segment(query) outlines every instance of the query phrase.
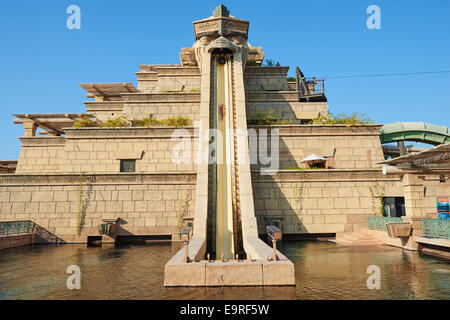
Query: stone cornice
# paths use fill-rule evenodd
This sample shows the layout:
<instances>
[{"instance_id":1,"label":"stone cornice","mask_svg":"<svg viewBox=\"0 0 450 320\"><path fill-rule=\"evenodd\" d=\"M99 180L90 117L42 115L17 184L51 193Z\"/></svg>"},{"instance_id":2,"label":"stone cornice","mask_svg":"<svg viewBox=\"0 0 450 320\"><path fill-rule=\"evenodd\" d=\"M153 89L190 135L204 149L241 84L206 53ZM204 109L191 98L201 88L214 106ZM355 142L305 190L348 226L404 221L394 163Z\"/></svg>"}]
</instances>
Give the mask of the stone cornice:
<instances>
[{"instance_id":1,"label":"stone cornice","mask_svg":"<svg viewBox=\"0 0 450 320\"><path fill-rule=\"evenodd\" d=\"M66 142L66 138L64 137L43 137L35 136L33 137L19 137L20 141L22 142L22 146L28 147L37 146L41 147L45 146L52 147L64 147Z\"/></svg>"},{"instance_id":2,"label":"stone cornice","mask_svg":"<svg viewBox=\"0 0 450 320\"><path fill-rule=\"evenodd\" d=\"M122 94L122 98L124 102L128 104L137 103L200 103L200 98L201 94L196 92L192 93L188 92L179 92L175 93L149 93L127 94Z\"/></svg>"},{"instance_id":3,"label":"stone cornice","mask_svg":"<svg viewBox=\"0 0 450 320\"><path fill-rule=\"evenodd\" d=\"M81 174L77 173L69 174L35 174L13 175L0 175L0 186L16 186L39 185L79 185L80 183L87 184L166 184L196 184L196 174L193 172L186 172L184 173L165 173L161 174L157 173L148 174L140 173L89 174Z\"/></svg>"},{"instance_id":4,"label":"stone cornice","mask_svg":"<svg viewBox=\"0 0 450 320\"><path fill-rule=\"evenodd\" d=\"M247 39L248 37L249 21L244 20L233 17L227 17L222 16L218 17L211 17L193 22L195 36L197 40L204 36L210 35L217 36L224 36L228 37L234 35L239 35Z\"/></svg>"},{"instance_id":5,"label":"stone cornice","mask_svg":"<svg viewBox=\"0 0 450 320\"><path fill-rule=\"evenodd\" d=\"M92 111L122 111L123 109L123 101L104 101L106 102L100 101L86 101L82 103L84 103L86 107L87 112Z\"/></svg>"},{"instance_id":6,"label":"stone cornice","mask_svg":"<svg viewBox=\"0 0 450 320\"><path fill-rule=\"evenodd\" d=\"M196 76L200 77L200 71L198 67L186 67L182 66L178 67L169 67L171 66L165 67L161 66L159 67L155 67L154 69L157 73L159 78L160 77L164 77L185 76Z\"/></svg>"},{"instance_id":7,"label":"stone cornice","mask_svg":"<svg viewBox=\"0 0 450 320\"><path fill-rule=\"evenodd\" d=\"M0 187L5 186L26 186L30 185L35 186L69 185L88 184L133 184L137 185L142 184L185 184L196 185L196 172L192 172L168 173L125 173L103 174L81 174L77 173L67 174L28 174L18 175L12 174L0 175ZM331 170L281 170L273 175L261 175L260 170L252 171L252 183L293 182L374 182L378 181L383 182L401 182L400 177L389 177L383 176L381 169L335 169Z\"/></svg>"},{"instance_id":8,"label":"stone cornice","mask_svg":"<svg viewBox=\"0 0 450 320\"><path fill-rule=\"evenodd\" d=\"M350 125L352 126L344 125L280 125L268 126L256 125L248 126L248 129L279 129L279 136L293 136L291 137L300 136L379 136L383 125L379 124L370 124L368 125Z\"/></svg>"},{"instance_id":9,"label":"stone cornice","mask_svg":"<svg viewBox=\"0 0 450 320\"><path fill-rule=\"evenodd\" d=\"M149 138L171 138L173 131L178 129L181 130L186 130L190 133L186 137L195 137L193 127L156 127L152 128L136 127L131 127L127 128L65 128L66 135L66 139L116 139L121 138L126 139Z\"/></svg>"},{"instance_id":10,"label":"stone cornice","mask_svg":"<svg viewBox=\"0 0 450 320\"><path fill-rule=\"evenodd\" d=\"M334 169L322 170L316 169L318 170L281 170L273 175L262 175L260 171L252 171L252 182L294 182L301 181L324 182L349 182L358 181L362 182L367 181L401 181L401 178L391 177L387 177L383 175L381 169Z\"/></svg>"}]
</instances>

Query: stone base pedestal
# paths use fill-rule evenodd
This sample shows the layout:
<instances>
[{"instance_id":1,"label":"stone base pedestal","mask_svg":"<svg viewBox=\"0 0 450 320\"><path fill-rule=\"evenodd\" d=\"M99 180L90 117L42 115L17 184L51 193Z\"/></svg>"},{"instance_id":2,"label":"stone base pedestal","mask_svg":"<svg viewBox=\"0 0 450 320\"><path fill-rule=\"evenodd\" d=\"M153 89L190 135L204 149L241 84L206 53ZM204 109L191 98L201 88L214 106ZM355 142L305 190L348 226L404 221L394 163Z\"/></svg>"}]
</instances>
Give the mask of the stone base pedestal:
<instances>
[{"instance_id":1,"label":"stone base pedestal","mask_svg":"<svg viewBox=\"0 0 450 320\"><path fill-rule=\"evenodd\" d=\"M116 237L114 236L102 235L102 243L109 243L114 244L116 241Z\"/></svg>"}]
</instances>

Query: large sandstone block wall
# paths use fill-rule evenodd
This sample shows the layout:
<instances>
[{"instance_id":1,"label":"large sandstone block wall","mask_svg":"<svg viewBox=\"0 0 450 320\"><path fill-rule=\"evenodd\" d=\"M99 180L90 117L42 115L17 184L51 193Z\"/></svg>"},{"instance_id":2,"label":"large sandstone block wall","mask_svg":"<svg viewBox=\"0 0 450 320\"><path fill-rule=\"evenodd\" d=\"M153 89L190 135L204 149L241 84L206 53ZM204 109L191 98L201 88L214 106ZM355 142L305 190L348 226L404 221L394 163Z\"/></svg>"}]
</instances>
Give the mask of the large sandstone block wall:
<instances>
[{"instance_id":1,"label":"large sandstone block wall","mask_svg":"<svg viewBox=\"0 0 450 320\"><path fill-rule=\"evenodd\" d=\"M180 115L188 118L192 120L199 120L200 93L196 92L184 92L182 93L166 93L144 94L125 94L122 96L123 100L123 115L127 117L130 120L142 119L152 114L158 119L166 119L170 117L175 117Z\"/></svg>"},{"instance_id":2,"label":"large sandstone block wall","mask_svg":"<svg viewBox=\"0 0 450 320\"><path fill-rule=\"evenodd\" d=\"M89 114L95 115L96 118L102 122L104 122L119 115L123 115L123 101L85 101L84 103L86 107L86 112Z\"/></svg>"},{"instance_id":3,"label":"large sandstone block wall","mask_svg":"<svg viewBox=\"0 0 450 320\"><path fill-rule=\"evenodd\" d=\"M265 234L265 226L270 225L275 220L280 220L283 233L291 234L351 232L360 228L367 227L368 216L380 216L381 204L380 197L403 196L403 189L400 178L391 177L387 178L382 175L381 170L338 170L330 172L309 170L304 172L294 171L280 172L273 176L262 176L257 173L253 174L253 186L255 210L260 234Z\"/></svg>"},{"instance_id":4,"label":"large sandstone block wall","mask_svg":"<svg viewBox=\"0 0 450 320\"><path fill-rule=\"evenodd\" d=\"M299 162L311 154L315 154L324 157L328 159L328 167L332 169L354 169L373 168L378 166L377 163L384 160L384 156L379 136L381 125L348 126L344 125L315 125L309 126L301 125L295 126L274 126L270 127L256 126L249 126L249 129L255 129L257 132L259 142L259 129L267 129L268 134L267 145L270 152L271 140L270 129L279 129L279 159L280 169L306 168L307 164ZM256 144L250 144L250 153L257 153ZM258 170L260 165L253 165L253 169Z\"/></svg>"},{"instance_id":5,"label":"large sandstone block wall","mask_svg":"<svg viewBox=\"0 0 450 320\"><path fill-rule=\"evenodd\" d=\"M117 235L178 235L180 222L184 218L192 219L194 215L195 201L195 174L166 174L108 174L14 175L0 175L0 221L23 220L31 220L66 241L85 242L88 236L98 236L97 226L101 223L101 219L121 217L121 223ZM272 224L274 220L280 220L282 231L286 234L302 234L350 232L367 226L367 216L381 216L381 197L398 197L407 196L400 177L382 175L381 170L290 170L279 172L273 176L264 176L257 172L253 172L252 177L255 211L260 235L265 233L265 226ZM450 187L433 179L427 179L421 189L411 195L416 214L421 209L423 218L437 218L436 196L450 196ZM80 213L85 217L81 235L77 235L77 226Z\"/></svg>"},{"instance_id":6,"label":"large sandstone block wall","mask_svg":"<svg viewBox=\"0 0 450 320\"><path fill-rule=\"evenodd\" d=\"M194 66L166 65L140 65L140 71L136 73L138 80L138 90L143 93L168 92L190 92L194 90L200 89L201 85L199 68ZM254 91L258 92L265 91L289 91L289 86L287 80L287 74L290 67L266 67L256 66L258 67L247 66L245 69L244 78L246 91Z\"/></svg>"},{"instance_id":7,"label":"large sandstone block wall","mask_svg":"<svg viewBox=\"0 0 450 320\"><path fill-rule=\"evenodd\" d=\"M87 113L94 114L100 121L104 121L122 114L130 120L142 119L152 114L158 119L165 119L180 115L195 121L199 119L200 92L164 93L142 94L122 94L123 101L106 102L102 101L93 101L85 102ZM278 119L287 120L294 124L299 124L303 122L307 122L319 116L328 114L328 102L299 102L297 92L263 92L257 93L248 92L246 95L246 113L248 119L253 119L258 115L263 115L270 116L274 119Z\"/></svg>"},{"instance_id":8,"label":"large sandstone block wall","mask_svg":"<svg viewBox=\"0 0 450 320\"><path fill-rule=\"evenodd\" d=\"M152 114L158 119L162 119L179 115L195 120L199 120L199 112L201 81L199 69L195 67L186 67L175 65L143 65L137 75L139 93L121 94L121 101L91 101L85 102L87 112L96 116L99 120L104 121L118 115L125 115L129 120L141 119ZM271 114L274 118L288 120L294 123L301 123L321 115L328 113L328 106L326 102L318 103L299 103L298 98L298 92L291 90L287 82L287 75L288 67L247 67L245 71L245 85L247 105L247 114L250 118L258 113Z\"/></svg>"},{"instance_id":9,"label":"large sandstone block wall","mask_svg":"<svg viewBox=\"0 0 450 320\"><path fill-rule=\"evenodd\" d=\"M175 235L179 233L180 219L193 217L195 202L195 175L184 174L144 175L123 174L123 175L56 175L17 176L5 175L0 178L0 221L23 220L31 220L63 240L69 242L85 242L88 236L99 236L97 226L102 222L101 218L121 218L120 227L117 231L117 235ZM77 235L77 226L80 216L83 216L81 235Z\"/></svg>"},{"instance_id":10,"label":"large sandstone block wall","mask_svg":"<svg viewBox=\"0 0 450 320\"><path fill-rule=\"evenodd\" d=\"M143 93L170 92L191 92L200 89L200 75L199 68L192 66L170 65L140 65L140 71L136 73L138 80L138 90Z\"/></svg>"},{"instance_id":11,"label":"large sandstone block wall","mask_svg":"<svg viewBox=\"0 0 450 320\"><path fill-rule=\"evenodd\" d=\"M188 92L199 91L201 87L200 74L194 76L190 75L182 75L178 76L176 75L162 76L158 77L158 88L160 92L168 92L173 91Z\"/></svg>"},{"instance_id":12,"label":"large sandstone block wall","mask_svg":"<svg viewBox=\"0 0 450 320\"><path fill-rule=\"evenodd\" d=\"M244 74L244 78L245 90L251 92L278 91L289 91L289 86L287 80L287 73L290 67L256 67L246 66Z\"/></svg>"},{"instance_id":13,"label":"large sandstone block wall","mask_svg":"<svg viewBox=\"0 0 450 320\"><path fill-rule=\"evenodd\" d=\"M65 137L23 137L19 139L23 142L16 169L16 174L29 173L57 173L61 171L64 162L65 146L66 141Z\"/></svg>"},{"instance_id":14,"label":"large sandstone block wall","mask_svg":"<svg viewBox=\"0 0 450 320\"><path fill-rule=\"evenodd\" d=\"M256 101L254 102L247 102L246 107L248 119L256 119L261 115L267 115L275 119L285 120L292 124L299 124L304 123L308 124L311 120L320 116L328 114L328 105L326 102L316 103L306 103L295 101L284 101L264 102Z\"/></svg>"},{"instance_id":15,"label":"large sandstone block wall","mask_svg":"<svg viewBox=\"0 0 450 320\"><path fill-rule=\"evenodd\" d=\"M120 160L123 155L136 155L136 172L144 173L159 172L177 172L197 170L194 159L195 136L193 128L186 128L191 147L190 163L175 163L172 158L173 150L180 142L170 139L174 128L112 128L108 129L92 128L82 128L80 129L67 129L67 137L33 137L21 138L23 144L17 167L16 174L31 173L69 173L74 172L97 173L112 173L120 171ZM279 129L279 169L305 168L306 164L299 162L312 153L328 158L328 168L343 169L359 169L376 167L378 162L383 161L384 157L379 137L380 125L356 126L277 126L266 129ZM250 153L258 154L257 144L250 143ZM269 135L267 144L270 152L271 140ZM248 128L258 130L262 128L252 126ZM259 169L259 165L253 165L253 169Z\"/></svg>"},{"instance_id":16,"label":"large sandstone block wall","mask_svg":"<svg viewBox=\"0 0 450 320\"><path fill-rule=\"evenodd\" d=\"M15 174L40 173L120 173L120 159L136 158L136 172L140 173L169 172L183 172L195 170L194 157L194 132L192 128L186 130L188 138L191 142L191 158L189 163L175 163L172 159L173 149L181 142L173 140L171 136L174 128L160 128L156 129L140 128L103 129L95 128L83 128L79 129L68 129L66 137L33 137L21 138L23 144Z\"/></svg>"}]
</instances>

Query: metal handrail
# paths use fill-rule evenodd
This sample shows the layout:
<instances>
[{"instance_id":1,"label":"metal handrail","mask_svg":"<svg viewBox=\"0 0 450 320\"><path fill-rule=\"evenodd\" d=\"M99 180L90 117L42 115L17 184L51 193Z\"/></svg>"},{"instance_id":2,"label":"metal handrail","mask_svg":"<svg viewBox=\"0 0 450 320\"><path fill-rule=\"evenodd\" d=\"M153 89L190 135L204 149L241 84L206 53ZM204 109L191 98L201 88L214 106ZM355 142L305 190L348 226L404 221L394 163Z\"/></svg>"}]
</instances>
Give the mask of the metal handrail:
<instances>
[{"instance_id":1,"label":"metal handrail","mask_svg":"<svg viewBox=\"0 0 450 320\"><path fill-rule=\"evenodd\" d=\"M24 234L34 234L40 238L40 239L46 243L64 243L64 241L54 234L30 220L24 220L22 221L0 221L0 236L6 236Z\"/></svg>"},{"instance_id":2,"label":"metal handrail","mask_svg":"<svg viewBox=\"0 0 450 320\"><path fill-rule=\"evenodd\" d=\"M422 222L422 228L423 236L428 237L446 239L450 240L450 220L432 219L423 219Z\"/></svg>"},{"instance_id":3,"label":"metal handrail","mask_svg":"<svg viewBox=\"0 0 450 320\"><path fill-rule=\"evenodd\" d=\"M368 225L369 229L373 230L388 231L386 225L390 223L394 223L403 222L403 219L399 217L387 217L369 216L368 219Z\"/></svg>"},{"instance_id":4,"label":"metal handrail","mask_svg":"<svg viewBox=\"0 0 450 320\"><path fill-rule=\"evenodd\" d=\"M0 224L0 236L16 235L21 234L26 234L33 233L35 224L31 221L29 220L25 220L23 221L1 221Z\"/></svg>"}]
</instances>

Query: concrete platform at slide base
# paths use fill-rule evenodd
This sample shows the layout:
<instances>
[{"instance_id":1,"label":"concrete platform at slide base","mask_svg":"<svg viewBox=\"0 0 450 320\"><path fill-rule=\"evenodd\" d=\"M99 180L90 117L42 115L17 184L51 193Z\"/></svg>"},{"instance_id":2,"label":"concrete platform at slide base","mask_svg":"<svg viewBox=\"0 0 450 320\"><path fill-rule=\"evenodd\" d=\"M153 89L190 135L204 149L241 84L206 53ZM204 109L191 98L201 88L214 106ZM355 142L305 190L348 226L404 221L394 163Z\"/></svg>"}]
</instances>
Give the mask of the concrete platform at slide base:
<instances>
[{"instance_id":1,"label":"concrete platform at slide base","mask_svg":"<svg viewBox=\"0 0 450 320\"><path fill-rule=\"evenodd\" d=\"M185 248L180 249L171 260L165 265L164 278L164 286L169 287L209 287L232 286L295 286L295 277L294 264L277 250L278 261L268 261L264 259L240 260L232 260L224 262L220 260L211 261L203 260L205 243L204 239L193 239L189 244L189 257L194 262L186 263L182 262L185 256ZM257 239L253 241L254 248L264 256L270 256L271 249L260 240Z\"/></svg>"},{"instance_id":2,"label":"concrete platform at slide base","mask_svg":"<svg viewBox=\"0 0 450 320\"><path fill-rule=\"evenodd\" d=\"M271 261L261 261L257 260L253 261L240 261L234 260L225 262L219 261L210 261L201 261L186 263L178 262L168 263L165 267L164 285L169 287L188 286L216 287L223 286L290 286L295 285L294 265L290 260Z\"/></svg>"}]
</instances>

